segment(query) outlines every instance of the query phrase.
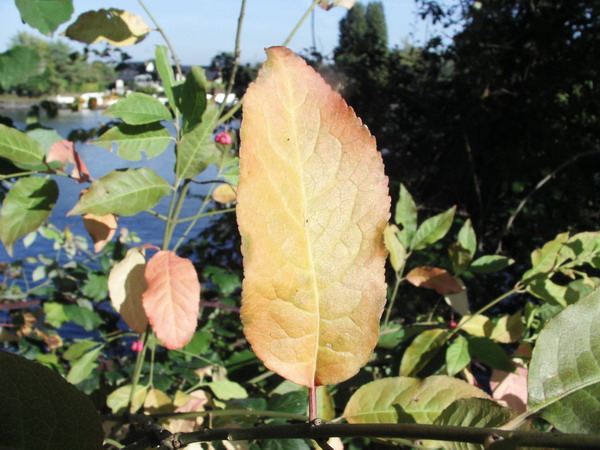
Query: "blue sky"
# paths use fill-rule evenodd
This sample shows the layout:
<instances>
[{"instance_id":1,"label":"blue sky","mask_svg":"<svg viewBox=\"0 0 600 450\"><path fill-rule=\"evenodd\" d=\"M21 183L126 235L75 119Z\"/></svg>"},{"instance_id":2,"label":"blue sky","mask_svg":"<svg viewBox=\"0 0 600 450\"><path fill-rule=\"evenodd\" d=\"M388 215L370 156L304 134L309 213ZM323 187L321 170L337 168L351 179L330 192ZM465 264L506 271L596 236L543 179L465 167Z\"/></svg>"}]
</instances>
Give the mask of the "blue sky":
<instances>
[{"instance_id":1,"label":"blue sky","mask_svg":"<svg viewBox=\"0 0 600 450\"><path fill-rule=\"evenodd\" d=\"M145 0L145 4L171 39L176 50L184 64L208 64L212 56L221 51L233 51L240 0ZM311 0L248 0L242 35L241 62L259 62L264 60L264 47L281 44L311 3ZM387 20L390 45L402 46L404 42L418 43L425 39L429 30L428 26L416 17L414 0L383 0ZM337 44L339 20L347 13L345 9L337 7L327 11L317 8L314 17L317 48L326 54L330 53ZM0 52L6 51L11 37L20 31L38 32L21 23L14 0L0 0ZM88 10L114 6L140 15L152 26L150 21L136 0L118 0L111 2L104 0L74 0L75 11L73 19L79 14ZM155 45L164 43L159 34L154 32L138 45L123 48L136 60L152 59ZM289 45L291 49L297 52L312 46L311 21L309 17ZM59 29L57 34L65 30L64 24ZM81 47L69 41L75 49Z\"/></svg>"}]
</instances>

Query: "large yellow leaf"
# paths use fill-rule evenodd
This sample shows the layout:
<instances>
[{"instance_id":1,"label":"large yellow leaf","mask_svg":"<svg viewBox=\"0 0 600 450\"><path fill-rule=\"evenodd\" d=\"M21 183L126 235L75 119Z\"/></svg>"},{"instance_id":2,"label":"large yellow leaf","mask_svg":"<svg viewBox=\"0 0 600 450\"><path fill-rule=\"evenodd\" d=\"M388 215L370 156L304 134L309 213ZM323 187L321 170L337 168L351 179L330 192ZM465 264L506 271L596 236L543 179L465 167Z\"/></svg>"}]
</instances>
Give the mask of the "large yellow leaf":
<instances>
[{"instance_id":1,"label":"large yellow leaf","mask_svg":"<svg viewBox=\"0 0 600 450\"><path fill-rule=\"evenodd\" d=\"M244 102L244 119L241 131L240 170L237 213L244 258L243 300L241 314L245 334L255 352L271 370L299 384L310 386L338 383L354 375L367 361L378 339L378 325L385 301L384 268L386 253L383 243L383 231L389 218L390 200L381 155L376 151L375 139L338 94L334 92L312 68L286 48L274 47L267 50L268 58L254 84L248 89Z\"/></svg>"}]
</instances>

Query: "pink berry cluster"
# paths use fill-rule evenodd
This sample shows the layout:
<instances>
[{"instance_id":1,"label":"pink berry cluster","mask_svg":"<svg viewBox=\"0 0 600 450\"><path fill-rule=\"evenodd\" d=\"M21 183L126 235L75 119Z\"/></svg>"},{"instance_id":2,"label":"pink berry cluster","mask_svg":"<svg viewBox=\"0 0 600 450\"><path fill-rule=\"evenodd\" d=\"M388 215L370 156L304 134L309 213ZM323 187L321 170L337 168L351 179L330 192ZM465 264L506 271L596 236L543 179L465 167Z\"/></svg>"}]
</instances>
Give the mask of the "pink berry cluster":
<instances>
[{"instance_id":1,"label":"pink berry cluster","mask_svg":"<svg viewBox=\"0 0 600 450\"><path fill-rule=\"evenodd\" d=\"M231 145L233 142L231 135L228 132L224 131L219 133L215 136L215 142L218 143L225 145Z\"/></svg>"},{"instance_id":2,"label":"pink berry cluster","mask_svg":"<svg viewBox=\"0 0 600 450\"><path fill-rule=\"evenodd\" d=\"M143 349L143 341L139 340L135 341L131 344L131 350L132 350L136 352L141 352Z\"/></svg>"}]
</instances>

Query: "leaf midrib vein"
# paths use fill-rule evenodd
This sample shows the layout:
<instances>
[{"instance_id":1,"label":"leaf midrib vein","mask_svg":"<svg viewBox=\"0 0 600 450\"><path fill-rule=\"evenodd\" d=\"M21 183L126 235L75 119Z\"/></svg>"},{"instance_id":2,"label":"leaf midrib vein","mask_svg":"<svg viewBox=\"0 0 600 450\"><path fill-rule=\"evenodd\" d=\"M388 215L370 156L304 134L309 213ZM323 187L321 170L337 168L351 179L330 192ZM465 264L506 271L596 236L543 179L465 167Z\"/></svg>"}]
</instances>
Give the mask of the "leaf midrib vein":
<instances>
[{"instance_id":1,"label":"leaf midrib vein","mask_svg":"<svg viewBox=\"0 0 600 450\"><path fill-rule=\"evenodd\" d=\"M311 384L314 386L316 377L320 330L320 295L317 284L315 266L313 256L313 250L312 245L306 224L304 222L303 230L307 245L307 251L309 271L311 279L311 287L313 291L315 300L316 327L315 338L315 344ZM292 141L294 146L294 156L297 161L300 186L301 200L303 212L302 216L306 222L307 204L307 195L302 176L304 168L304 161L301 162L298 137L297 118L296 109L285 109L289 112L292 137ZM288 98L293 97L293 88L290 82L290 74L285 79L285 86L288 92ZM306 96L302 102L300 107L304 106L306 100Z\"/></svg>"}]
</instances>

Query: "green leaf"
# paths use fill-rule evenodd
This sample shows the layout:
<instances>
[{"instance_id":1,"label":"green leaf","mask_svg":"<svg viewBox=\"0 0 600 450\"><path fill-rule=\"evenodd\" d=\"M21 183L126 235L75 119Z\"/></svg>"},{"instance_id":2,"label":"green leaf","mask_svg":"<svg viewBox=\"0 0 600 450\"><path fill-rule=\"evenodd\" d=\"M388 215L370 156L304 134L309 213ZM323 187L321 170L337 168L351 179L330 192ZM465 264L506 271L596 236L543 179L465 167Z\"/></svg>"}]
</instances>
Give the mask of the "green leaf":
<instances>
[{"instance_id":1,"label":"green leaf","mask_svg":"<svg viewBox=\"0 0 600 450\"><path fill-rule=\"evenodd\" d=\"M76 305L65 305L64 308L64 312L68 319L88 331L92 331L102 323L102 319L93 311L83 307Z\"/></svg>"},{"instance_id":2,"label":"green leaf","mask_svg":"<svg viewBox=\"0 0 600 450\"><path fill-rule=\"evenodd\" d=\"M111 150L114 142L118 147L118 156L129 161L138 161L142 159L142 152L146 153L148 159L153 158L164 152L172 141L170 133L159 122L142 125L129 125L125 123L121 123L113 127L107 131L93 143Z\"/></svg>"},{"instance_id":3,"label":"green leaf","mask_svg":"<svg viewBox=\"0 0 600 450\"><path fill-rule=\"evenodd\" d=\"M177 156L176 173L178 178L188 179L194 177L206 169L210 164L214 162L218 154L212 135L216 121L218 117L218 109L212 102L203 114L201 123L192 130L184 135L177 149Z\"/></svg>"},{"instance_id":4,"label":"green leaf","mask_svg":"<svg viewBox=\"0 0 600 450\"><path fill-rule=\"evenodd\" d=\"M390 261L395 272L400 273L403 271L407 257L407 253L405 248L401 242L398 236L401 233L396 225L388 224L384 231L384 240L385 246L388 251Z\"/></svg>"},{"instance_id":5,"label":"green leaf","mask_svg":"<svg viewBox=\"0 0 600 450\"><path fill-rule=\"evenodd\" d=\"M249 397L247 391L239 384L226 379L215 381L208 383L208 387L211 389L215 396L221 400L241 399Z\"/></svg>"},{"instance_id":6,"label":"green leaf","mask_svg":"<svg viewBox=\"0 0 600 450\"><path fill-rule=\"evenodd\" d=\"M401 343L418 333L419 333L420 329L416 327L404 327L400 325L393 324L389 324L387 328L382 328L380 331L377 346L382 348L391 349L396 348Z\"/></svg>"},{"instance_id":7,"label":"green leaf","mask_svg":"<svg viewBox=\"0 0 600 450\"><path fill-rule=\"evenodd\" d=\"M100 9L96 11L88 11L80 15L65 31L65 35L71 39L90 44L98 43L104 40L113 45L122 46L135 44L143 40L151 30L140 16L133 15L126 11L114 8Z\"/></svg>"},{"instance_id":8,"label":"green leaf","mask_svg":"<svg viewBox=\"0 0 600 450\"><path fill-rule=\"evenodd\" d=\"M468 336L469 349L469 353L473 356L478 358L482 362L492 368L509 372L514 372L514 365L509 357L500 345L486 337L472 336Z\"/></svg>"},{"instance_id":9,"label":"green leaf","mask_svg":"<svg viewBox=\"0 0 600 450\"><path fill-rule=\"evenodd\" d=\"M151 208L157 204L159 200L168 194L172 187L151 168L140 168L114 171L94 181L88 191L81 197L76 205L67 215L74 215L90 213L100 216L110 214L115 214L125 216L130 216Z\"/></svg>"},{"instance_id":10,"label":"green leaf","mask_svg":"<svg viewBox=\"0 0 600 450\"><path fill-rule=\"evenodd\" d=\"M435 356L445 343L448 334L446 330L438 329L431 329L424 332L417 336L406 350L402 358L400 369L400 376L410 376L418 374Z\"/></svg>"},{"instance_id":11,"label":"green leaf","mask_svg":"<svg viewBox=\"0 0 600 450\"><path fill-rule=\"evenodd\" d=\"M494 325L493 323L487 316L479 314L474 316L468 315L464 315L461 319L459 323L459 327L464 331L474 336L482 336L489 337L493 329Z\"/></svg>"},{"instance_id":12,"label":"green leaf","mask_svg":"<svg viewBox=\"0 0 600 450\"><path fill-rule=\"evenodd\" d=\"M211 266L207 266L203 271L203 277L210 279L211 283L215 285L223 296L231 296L237 289L241 288L241 283L240 276L234 273L231 273L221 267Z\"/></svg>"},{"instance_id":13,"label":"green leaf","mask_svg":"<svg viewBox=\"0 0 600 450\"><path fill-rule=\"evenodd\" d=\"M229 184L233 186L237 186L239 181L239 158L236 157L231 160L231 165L224 170L222 174L222 178Z\"/></svg>"},{"instance_id":14,"label":"green leaf","mask_svg":"<svg viewBox=\"0 0 600 450\"><path fill-rule=\"evenodd\" d=\"M40 144L33 138L13 128L0 124L0 156L9 160L19 167L27 169L32 166L42 164L45 154ZM2 76L0 72L0 81Z\"/></svg>"},{"instance_id":15,"label":"green leaf","mask_svg":"<svg viewBox=\"0 0 600 450\"><path fill-rule=\"evenodd\" d=\"M449 376L453 376L465 368L471 360L471 357L469 351L469 344L467 339L459 335L452 342L446 350L446 370Z\"/></svg>"},{"instance_id":16,"label":"green leaf","mask_svg":"<svg viewBox=\"0 0 600 450\"><path fill-rule=\"evenodd\" d=\"M526 290L533 295L547 302L552 305L557 306L566 307L568 303L566 299L568 288L555 283L549 278L549 274L544 273L540 273L532 277L529 277L526 282Z\"/></svg>"},{"instance_id":17,"label":"green leaf","mask_svg":"<svg viewBox=\"0 0 600 450\"><path fill-rule=\"evenodd\" d=\"M37 229L49 216L58 198L58 187L55 181L47 178L33 177L19 179L11 189L4 199L0 213L0 238L5 246L8 254L12 256L14 243L22 236Z\"/></svg>"},{"instance_id":18,"label":"green leaf","mask_svg":"<svg viewBox=\"0 0 600 450\"><path fill-rule=\"evenodd\" d=\"M542 417L563 433L600 433L600 290L596 290L593 294L568 307L547 323L540 333L534 348L529 370L528 395L528 409L541 412Z\"/></svg>"},{"instance_id":19,"label":"green leaf","mask_svg":"<svg viewBox=\"0 0 600 450\"><path fill-rule=\"evenodd\" d=\"M73 9L72 0L15 0L15 4L19 10L22 20L30 26L39 30L42 34L51 35L57 29L59 25L68 21L73 13Z\"/></svg>"},{"instance_id":20,"label":"green leaf","mask_svg":"<svg viewBox=\"0 0 600 450\"><path fill-rule=\"evenodd\" d=\"M36 140L41 146L45 154L47 155L51 148L51 145L64 139L55 129L35 128L27 131L26 135Z\"/></svg>"},{"instance_id":21,"label":"green leaf","mask_svg":"<svg viewBox=\"0 0 600 450\"><path fill-rule=\"evenodd\" d=\"M470 268L471 271L478 274L487 274L497 272L506 268L514 263L514 260L500 255L484 255L471 263Z\"/></svg>"},{"instance_id":22,"label":"green leaf","mask_svg":"<svg viewBox=\"0 0 600 450\"><path fill-rule=\"evenodd\" d=\"M395 220L396 224L402 226L402 229L399 237L405 248L411 248L410 246L417 228L417 208L413 198L406 188L401 183L400 188L399 199L396 205L395 214Z\"/></svg>"},{"instance_id":23,"label":"green leaf","mask_svg":"<svg viewBox=\"0 0 600 450\"><path fill-rule=\"evenodd\" d=\"M455 401L446 408L438 417L435 421L433 425L472 427L480 428L484 427L497 428L508 422L517 416L516 411L503 406L492 400L481 398L462 398ZM454 442L449 442L427 441L432 443L436 443L435 447L442 447L447 450L483 450L484 445Z\"/></svg>"},{"instance_id":24,"label":"green leaf","mask_svg":"<svg viewBox=\"0 0 600 450\"><path fill-rule=\"evenodd\" d=\"M121 119L126 123L130 125L140 125L147 124L164 120L170 121L172 119L171 112L158 100L146 94L140 93L131 93L106 109L103 114L104 116Z\"/></svg>"},{"instance_id":25,"label":"green leaf","mask_svg":"<svg viewBox=\"0 0 600 450\"><path fill-rule=\"evenodd\" d=\"M569 239L569 233L564 233L557 235L555 239L546 243L541 249L537 249L532 252L531 257L532 268L523 274L522 278L523 282L537 275L538 274L551 272L558 264L559 254L563 246Z\"/></svg>"},{"instance_id":26,"label":"green leaf","mask_svg":"<svg viewBox=\"0 0 600 450\"><path fill-rule=\"evenodd\" d=\"M418 424L432 424L441 413L455 400L461 398L487 398L487 394L481 390L461 380L446 376L432 376L422 380L408 377L394 377L380 379L361 386L352 396L346 406L343 415L349 423L399 423L408 413Z\"/></svg>"},{"instance_id":27,"label":"green leaf","mask_svg":"<svg viewBox=\"0 0 600 450\"><path fill-rule=\"evenodd\" d=\"M124 412L128 405L131 391L133 387L132 385L126 385L118 388L109 395L106 400L107 405L114 414L120 414ZM142 386L138 384L135 389L131 408L131 412L137 411L143 404L147 392L148 386Z\"/></svg>"},{"instance_id":28,"label":"green leaf","mask_svg":"<svg viewBox=\"0 0 600 450\"><path fill-rule=\"evenodd\" d=\"M173 109L177 107L173 90L175 82L172 66L169 59L167 47L162 45L156 45L155 52L156 68L160 76L165 94L167 97L170 105Z\"/></svg>"},{"instance_id":29,"label":"green leaf","mask_svg":"<svg viewBox=\"0 0 600 450\"><path fill-rule=\"evenodd\" d=\"M475 233L470 219L467 219L461 228L458 234L458 241L463 248L469 251L471 257L473 257L476 251L477 241Z\"/></svg>"},{"instance_id":30,"label":"green leaf","mask_svg":"<svg viewBox=\"0 0 600 450\"><path fill-rule=\"evenodd\" d=\"M40 73L40 59L36 51L28 47L22 46L15 46L0 55L0 86L3 90L7 91L13 87L27 81L27 79ZM4 134L4 129L9 127L0 128L0 137Z\"/></svg>"},{"instance_id":31,"label":"green leaf","mask_svg":"<svg viewBox=\"0 0 600 450\"><path fill-rule=\"evenodd\" d=\"M191 70L186 76L186 80L182 85L178 87L176 100L177 106L183 115L183 130L185 134L190 131L203 120L203 115L207 105L207 101L206 90L207 82L204 70L200 67L196 66L192 66Z\"/></svg>"},{"instance_id":32,"label":"green leaf","mask_svg":"<svg viewBox=\"0 0 600 450\"><path fill-rule=\"evenodd\" d=\"M210 347L211 340L213 335L206 331L197 331L194 335L191 340L183 349L185 351L192 354L197 355L201 355L207 351Z\"/></svg>"},{"instance_id":33,"label":"green leaf","mask_svg":"<svg viewBox=\"0 0 600 450\"><path fill-rule=\"evenodd\" d=\"M269 439L265 440L259 440L259 448L263 450L309 450L312 448L304 440L300 439Z\"/></svg>"},{"instance_id":34,"label":"green leaf","mask_svg":"<svg viewBox=\"0 0 600 450\"><path fill-rule=\"evenodd\" d=\"M86 353L72 364L71 368L67 376L67 381L74 384L77 384L86 379L98 365L97 359L103 347L100 346Z\"/></svg>"},{"instance_id":35,"label":"green leaf","mask_svg":"<svg viewBox=\"0 0 600 450\"><path fill-rule=\"evenodd\" d=\"M44 312L45 316L45 322L56 328L61 327L64 323L68 321L69 319L64 310L64 305L60 303L54 302L44 302L43 307Z\"/></svg>"},{"instance_id":36,"label":"green leaf","mask_svg":"<svg viewBox=\"0 0 600 450\"><path fill-rule=\"evenodd\" d=\"M90 399L55 372L37 363L31 362L5 351L0 351L0 396L3 406L0 411L0 445L4 448L15 448L27 450L48 449L102 449L103 431L100 417Z\"/></svg>"},{"instance_id":37,"label":"green leaf","mask_svg":"<svg viewBox=\"0 0 600 450\"><path fill-rule=\"evenodd\" d=\"M72 344L62 356L65 359L69 361L75 360L81 357L85 353L92 348L99 344L98 342L91 340L80 340ZM45 302L44 307L47 306Z\"/></svg>"},{"instance_id":38,"label":"green leaf","mask_svg":"<svg viewBox=\"0 0 600 450\"><path fill-rule=\"evenodd\" d=\"M308 397L306 389L286 393L280 396L270 398L268 409L275 411L284 412L292 414L306 414L307 410L307 401Z\"/></svg>"},{"instance_id":39,"label":"green leaf","mask_svg":"<svg viewBox=\"0 0 600 450\"><path fill-rule=\"evenodd\" d=\"M454 275L457 276L461 275L468 267L472 257L469 251L462 246L459 242L455 242L449 246L448 251L449 255L452 265Z\"/></svg>"},{"instance_id":40,"label":"green leaf","mask_svg":"<svg viewBox=\"0 0 600 450\"><path fill-rule=\"evenodd\" d=\"M525 326L522 320L522 311L520 310L512 315L506 315L500 318L495 325L489 337L493 340L500 343L515 343L521 339L525 330Z\"/></svg>"},{"instance_id":41,"label":"green leaf","mask_svg":"<svg viewBox=\"0 0 600 450\"><path fill-rule=\"evenodd\" d=\"M96 301L100 301L106 299L108 295L108 291L107 276L92 273L88 275L88 278L81 288L81 292L85 295L91 298Z\"/></svg>"},{"instance_id":42,"label":"green leaf","mask_svg":"<svg viewBox=\"0 0 600 450\"><path fill-rule=\"evenodd\" d=\"M410 247L415 250L423 249L428 245L436 242L445 236L451 227L456 207L455 205L451 208L444 212L429 218L420 225L415 234Z\"/></svg>"}]
</instances>

